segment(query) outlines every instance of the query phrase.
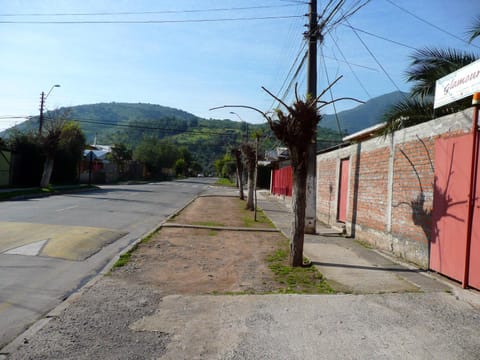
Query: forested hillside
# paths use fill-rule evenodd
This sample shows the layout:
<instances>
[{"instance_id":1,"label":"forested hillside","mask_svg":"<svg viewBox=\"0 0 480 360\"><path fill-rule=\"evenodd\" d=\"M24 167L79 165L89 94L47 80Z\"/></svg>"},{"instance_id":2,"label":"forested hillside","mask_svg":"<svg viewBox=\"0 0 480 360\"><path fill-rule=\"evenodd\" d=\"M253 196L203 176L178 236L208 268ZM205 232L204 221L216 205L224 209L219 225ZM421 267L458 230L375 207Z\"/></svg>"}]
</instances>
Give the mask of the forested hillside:
<instances>
[{"instance_id":1,"label":"forested hillside","mask_svg":"<svg viewBox=\"0 0 480 360\"><path fill-rule=\"evenodd\" d=\"M203 119L184 111L158 105L137 103L138 104L120 103L100 103L96 104L75 106L67 109L68 117L79 123L89 144L93 144L96 139L96 144L124 144L133 151L145 137L152 137L177 146L185 146L206 172L212 172L214 161L241 143L247 141L253 141L252 135L259 130L263 135L260 142L260 156L267 150L282 145L272 134L267 124L249 124L229 120ZM319 129L319 147L329 147L339 142L341 138L336 131L328 129ZM38 116L31 119L17 126L16 130L23 131L38 131ZM46 122L55 116L54 112L45 112ZM9 130L1 136L5 137L11 130ZM63 112L67 110L63 108L56 110Z\"/></svg>"}]
</instances>

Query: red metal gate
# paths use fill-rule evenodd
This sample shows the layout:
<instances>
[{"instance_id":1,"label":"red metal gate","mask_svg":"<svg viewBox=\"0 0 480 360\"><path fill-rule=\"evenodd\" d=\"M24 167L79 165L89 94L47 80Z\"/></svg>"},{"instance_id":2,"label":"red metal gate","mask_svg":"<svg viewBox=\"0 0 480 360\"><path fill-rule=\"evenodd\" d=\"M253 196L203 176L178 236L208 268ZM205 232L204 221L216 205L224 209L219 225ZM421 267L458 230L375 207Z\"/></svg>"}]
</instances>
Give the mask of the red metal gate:
<instances>
[{"instance_id":1,"label":"red metal gate","mask_svg":"<svg viewBox=\"0 0 480 360\"><path fill-rule=\"evenodd\" d=\"M469 201L472 148L472 134L452 138L435 140L435 172L434 195L432 215L432 236L430 246L430 268L453 279L463 282L466 277L466 271L468 271L468 285L480 289L480 202L476 196L470 248L469 250L467 245L468 237L468 205ZM480 190L479 178L477 175L477 191ZM467 260L469 265L467 270Z\"/></svg>"},{"instance_id":2,"label":"red metal gate","mask_svg":"<svg viewBox=\"0 0 480 360\"><path fill-rule=\"evenodd\" d=\"M293 184L292 173L292 166L288 166L278 169L274 169L272 172L272 188L271 190L272 194L281 195L292 196L292 188Z\"/></svg>"},{"instance_id":3,"label":"red metal gate","mask_svg":"<svg viewBox=\"0 0 480 360\"><path fill-rule=\"evenodd\" d=\"M477 161L476 191L474 199L473 220L469 258L469 262L468 285L477 289L480 289L480 195L479 197L480 189L480 167Z\"/></svg>"},{"instance_id":4,"label":"red metal gate","mask_svg":"<svg viewBox=\"0 0 480 360\"><path fill-rule=\"evenodd\" d=\"M471 158L471 134L458 137L436 140L435 147L435 176L432 221L433 225L432 234L432 240L430 246L430 268L459 281L462 281L465 268L465 259L468 207L468 198L470 162L465 160Z\"/></svg>"},{"instance_id":5,"label":"red metal gate","mask_svg":"<svg viewBox=\"0 0 480 360\"><path fill-rule=\"evenodd\" d=\"M341 160L340 167L339 192L338 190L338 213L337 220L341 222L346 222L347 218L347 208L348 198L347 200L349 177L349 159L347 158Z\"/></svg>"}]
</instances>

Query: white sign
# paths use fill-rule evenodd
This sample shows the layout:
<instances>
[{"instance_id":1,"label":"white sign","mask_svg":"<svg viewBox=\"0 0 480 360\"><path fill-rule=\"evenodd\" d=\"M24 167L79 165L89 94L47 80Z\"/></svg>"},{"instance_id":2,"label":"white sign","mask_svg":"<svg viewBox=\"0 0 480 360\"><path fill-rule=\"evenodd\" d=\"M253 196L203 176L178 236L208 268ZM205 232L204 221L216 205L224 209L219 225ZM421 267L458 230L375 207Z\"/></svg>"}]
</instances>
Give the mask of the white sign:
<instances>
[{"instance_id":1,"label":"white sign","mask_svg":"<svg viewBox=\"0 0 480 360\"><path fill-rule=\"evenodd\" d=\"M480 59L440 79L436 81L434 104L434 109L469 96L476 92L480 92Z\"/></svg>"}]
</instances>

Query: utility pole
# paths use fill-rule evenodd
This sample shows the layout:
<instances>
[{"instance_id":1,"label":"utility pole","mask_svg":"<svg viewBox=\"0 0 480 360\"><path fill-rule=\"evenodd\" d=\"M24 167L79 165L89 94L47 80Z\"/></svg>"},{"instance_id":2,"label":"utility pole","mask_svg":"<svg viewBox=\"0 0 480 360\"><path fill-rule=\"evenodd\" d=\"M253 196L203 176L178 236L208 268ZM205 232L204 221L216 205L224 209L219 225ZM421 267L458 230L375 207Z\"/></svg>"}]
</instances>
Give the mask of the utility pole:
<instances>
[{"instance_id":1,"label":"utility pole","mask_svg":"<svg viewBox=\"0 0 480 360\"><path fill-rule=\"evenodd\" d=\"M317 43L319 36L317 9L317 0L310 0L309 25L309 29L305 35L308 41L308 53L307 76L307 96L313 98L317 98ZM310 234L316 234L316 150L317 146L316 141L317 133L316 128L312 137L313 138L308 150L307 179L306 194L305 229L305 233Z\"/></svg>"},{"instance_id":2,"label":"utility pole","mask_svg":"<svg viewBox=\"0 0 480 360\"><path fill-rule=\"evenodd\" d=\"M41 136L44 119L43 110L44 112L44 105L46 100L54 88L59 87L61 86L58 84L56 84L52 86L46 96L42 90L41 97L40 108L39 127L39 136L40 134Z\"/></svg>"},{"instance_id":3,"label":"utility pole","mask_svg":"<svg viewBox=\"0 0 480 360\"><path fill-rule=\"evenodd\" d=\"M39 125L39 135L41 135L42 131L43 124L44 118L43 113L45 97L45 93L42 91L41 95L40 108Z\"/></svg>"}]
</instances>

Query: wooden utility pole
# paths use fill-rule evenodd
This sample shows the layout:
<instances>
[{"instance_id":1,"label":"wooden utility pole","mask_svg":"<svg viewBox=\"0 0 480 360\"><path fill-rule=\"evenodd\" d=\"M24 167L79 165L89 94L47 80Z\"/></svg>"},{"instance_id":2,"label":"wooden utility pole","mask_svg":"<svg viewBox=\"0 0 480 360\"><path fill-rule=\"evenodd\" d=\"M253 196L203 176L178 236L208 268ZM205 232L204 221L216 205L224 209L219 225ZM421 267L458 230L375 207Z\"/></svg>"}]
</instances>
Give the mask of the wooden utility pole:
<instances>
[{"instance_id":1,"label":"wooden utility pole","mask_svg":"<svg viewBox=\"0 0 480 360\"><path fill-rule=\"evenodd\" d=\"M43 134L42 133L43 124L44 120L44 114L43 116L45 98L45 94L43 91L41 94L40 108L39 125L39 135Z\"/></svg>"},{"instance_id":2,"label":"wooden utility pole","mask_svg":"<svg viewBox=\"0 0 480 360\"><path fill-rule=\"evenodd\" d=\"M305 223L305 233L310 234L316 234L316 156L317 140L316 142L317 133L316 128L312 137L312 142L309 147L308 152L307 180L306 187L306 200ZM319 36L317 9L317 0L310 0L309 29L305 34L309 43L308 50L307 79L307 96L313 98L317 98L317 43Z\"/></svg>"}]
</instances>

